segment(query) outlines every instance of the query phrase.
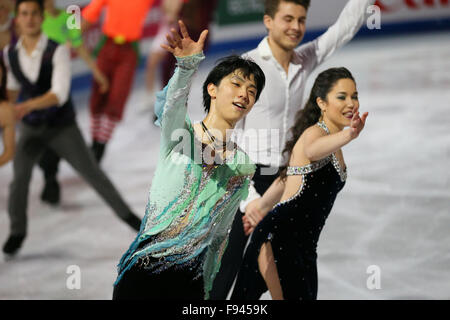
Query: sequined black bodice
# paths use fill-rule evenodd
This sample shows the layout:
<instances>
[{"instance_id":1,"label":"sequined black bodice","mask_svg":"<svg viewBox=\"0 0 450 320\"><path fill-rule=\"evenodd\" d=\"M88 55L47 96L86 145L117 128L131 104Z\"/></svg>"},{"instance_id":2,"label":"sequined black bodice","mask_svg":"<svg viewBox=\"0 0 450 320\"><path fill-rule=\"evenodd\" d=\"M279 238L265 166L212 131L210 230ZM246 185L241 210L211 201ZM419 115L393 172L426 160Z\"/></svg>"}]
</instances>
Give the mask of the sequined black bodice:
<instances>
[{"instance_id":1,"label":"sequined black bodice","mask_svg":"<svg viewBox=\"0 0 450 320\"><path fill-rule=\"evenodd\" d=\"M286 175L302 175L302 183L297 192L290 198L277 204L256 227L246 251L243 262L235 286L232 299L258 299L267 289L266 285L260 274L258 263L258 257L263 244L269 242L273 253L282 290L285 299L316 299L317 293L317 255L316 250L319 237L339 191L344 187L346 176L346 169L342 169L336 156L333 154L321 160L301 167L288 167Z\"/></svg>"},{"instance_id":2,"label":"sequined black bodice","mask_svg":"<svg viewBox=\"0 0 450 320\"><path fill-rule=\"evenodd\" d=\"M312 166L308 173L302 175L303 181L301 186L297 193L291 198L276 205L270 214L270 220L272 221L273 229L281 228L292 233L293 241L298 242L301 247L308 253L314 254L321 231L332 208L338 192L342 189L345 183L345 177L341 177L342 173L335 157L331 157L331 159L326 159L319 164L319 168ZM297 168L290 170L295 171Z\"/></svg>"}]
</instances>

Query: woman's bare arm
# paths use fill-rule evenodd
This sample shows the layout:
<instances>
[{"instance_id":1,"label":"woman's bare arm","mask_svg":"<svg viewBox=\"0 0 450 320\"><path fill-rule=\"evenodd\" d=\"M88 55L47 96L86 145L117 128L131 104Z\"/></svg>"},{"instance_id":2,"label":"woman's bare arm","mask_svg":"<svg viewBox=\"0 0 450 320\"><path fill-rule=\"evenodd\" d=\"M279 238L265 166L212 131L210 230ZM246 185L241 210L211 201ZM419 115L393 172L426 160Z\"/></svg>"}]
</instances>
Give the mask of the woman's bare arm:
<instances>
[{"instance_id":1,"label":"woman's bare arm","mask_svg":"<svg viewBox=\"0 0 450 320\"><path fill-rule=\"evenodd\" d=\"M14 155L15 151L15 115L13 107L9 103L4 103L0 105L0 125L3 130L3 144L4 148L3 152L0 156L0 166L2 166L12 159Z\"/></svg>"}]
</instances>

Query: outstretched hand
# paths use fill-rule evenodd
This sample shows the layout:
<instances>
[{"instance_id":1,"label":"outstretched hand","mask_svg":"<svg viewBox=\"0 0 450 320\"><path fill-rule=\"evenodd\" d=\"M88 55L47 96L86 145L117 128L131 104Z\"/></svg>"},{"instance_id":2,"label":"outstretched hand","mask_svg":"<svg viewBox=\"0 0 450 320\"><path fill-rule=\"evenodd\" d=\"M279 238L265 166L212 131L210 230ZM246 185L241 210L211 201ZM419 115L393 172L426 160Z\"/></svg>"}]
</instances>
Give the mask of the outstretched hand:
<instances>
[{"instance_id":1,"label":"outstretched hand","mask_svg":"<svg viewBox=\"0 0 450 320\"><path fill-rule=\"evenodd\" d=\"M350 125L350 134L352 139L354 139L358 137L360 133L363 129L365 125L366 119L368 115L368 112L365 112L361 117L359 113L359 108L354 111L354 112Z\"/></svg>"},{"instance_id":2,"label":"outstretched hand","mask_svg":"<svg viewBox=\"0 0 450 320\"><path fill-rule=\"evenodd\" d=\"M180 28L181 36L178 31L173 28L170 30L172 34L167 34L166 37L168 44L161 44L162 48L172 53L176 57L183 57L192 55L197 54L202 52L204 45L208 32L208 30L204 30L201 34L197 42L196 42L190 38L187 28L180 19L178 22Z\"/></svg>"}]
</instances>

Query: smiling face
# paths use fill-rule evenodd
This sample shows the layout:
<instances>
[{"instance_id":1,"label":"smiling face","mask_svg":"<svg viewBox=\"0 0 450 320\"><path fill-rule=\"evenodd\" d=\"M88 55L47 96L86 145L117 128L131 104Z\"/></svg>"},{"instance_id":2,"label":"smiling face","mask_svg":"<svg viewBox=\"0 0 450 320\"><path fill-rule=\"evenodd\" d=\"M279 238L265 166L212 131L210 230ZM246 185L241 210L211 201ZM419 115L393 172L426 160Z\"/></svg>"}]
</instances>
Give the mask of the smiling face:
<instances>
[{"instance_id":1,"label":"smiling face","mask_svg":"<svg viewBox=\"0 0 450 320\"><path fill-rule=\"evenodd\" d=\"M236 70L223 78L217 86L212 83L208 84L208 92L211 97L211 107L210 112L214 112L220 117L229 122L235 123L248 114L252 108L256 100L257 92L257 88L253 74L251 74L246 78L240 70Z\"/></svg>"},{"instance_id":2,"label":"smiling face","mask_svg":"<svg viewBox=\"0 0 450 320\"><path fill-rule=\"evenodd\" d=\"M307 10L301 5L290 2L281 1L278 6L278 10L273 17L266 15L264 17L264 23L268 31L269 41L286 51L292 50L298 46L302 40L306 29L306 18Z\"/></svg>"},{"instance_id":3,"label":"smiling face","mask_svg":"<svg viewBox=\"0 0 450 320\"><path fill-rule=\"evenodd\" d=\"M317 98L317 103L322 111L323 113L323 120L329 125L341 131L344 127L349 126L354 112L359 108L359 104L358 95L355 82L351 79L339 79L328 94L325 102L321 98Z\"/></svg>"}]
</instances>

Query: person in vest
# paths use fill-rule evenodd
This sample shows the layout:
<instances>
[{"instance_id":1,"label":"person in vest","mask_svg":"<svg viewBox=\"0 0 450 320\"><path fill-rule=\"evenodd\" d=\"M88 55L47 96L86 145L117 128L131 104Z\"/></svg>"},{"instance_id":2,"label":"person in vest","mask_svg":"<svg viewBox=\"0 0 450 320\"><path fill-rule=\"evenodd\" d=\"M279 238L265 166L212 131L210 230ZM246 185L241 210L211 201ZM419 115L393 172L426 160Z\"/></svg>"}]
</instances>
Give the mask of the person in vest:
<instances>
[{"instance_id":1,"label":"person in vest","mask_svg":"<svg viewBox=\"0 0 450 320\"><path fill-rule=\"evenodd\" d=\"M10 235L3 247L3 252L8 255L16 254L27 234L27 201L32 170L34 165L47 147L55 151L57 155L68 162L100 195L120 218L135 230L139 229L141 220L135 215L100 168L88 148L76 123L74 109L70 96L71 69L69 49L64 45L59 45L45 36L41 30L44 9L42 0L17 0L16 5L16 19L22 34L16 45L7 46L4 50L5 64L8 70L7 79L8 99L15 103L20 92L23 101L15 106L16 118L22 119L13 164L13 180L11 184L8 202L8 210L10 221Z\"/></svg>"},{"instance_id":2,"label":"person in vest","mask_svg":"<svg viewBox=\"0 0 450 320\"><path fill-rule=\"evenodd\" d=\"M85 63L89 68L92 73L93 79L100 85L100 92L105 93L108 89L109 84L106 77L98 68L89 51L83 43L82 34L81 30L76 28L69 28L66 24L71 15L65 11L60 9L55 6L54 0L44 0L44 20L42 26L43 33L50 39L60 44L65 44L72 48ZM48 148L43 154L39 162L39 166L43 170L45 182L44 187L41 193L41 200L52 205L57 205L60 201L60 186L57 180L57 175L60 158Z\"/></svg>"}]
</instances>

